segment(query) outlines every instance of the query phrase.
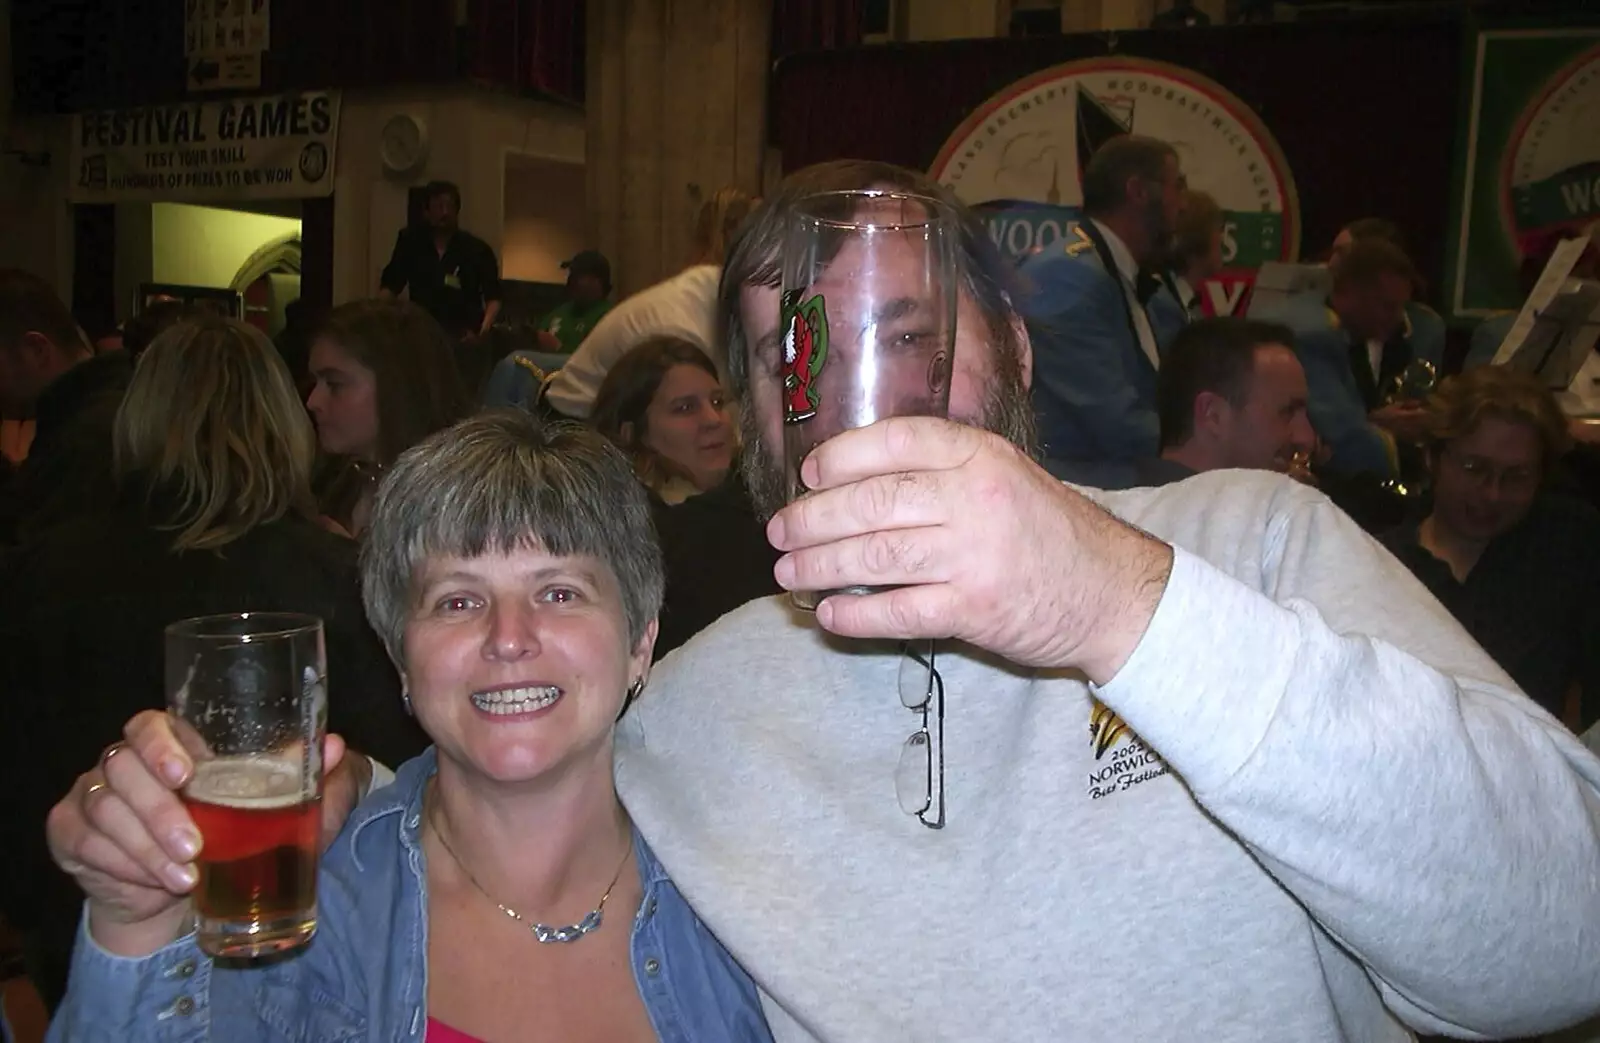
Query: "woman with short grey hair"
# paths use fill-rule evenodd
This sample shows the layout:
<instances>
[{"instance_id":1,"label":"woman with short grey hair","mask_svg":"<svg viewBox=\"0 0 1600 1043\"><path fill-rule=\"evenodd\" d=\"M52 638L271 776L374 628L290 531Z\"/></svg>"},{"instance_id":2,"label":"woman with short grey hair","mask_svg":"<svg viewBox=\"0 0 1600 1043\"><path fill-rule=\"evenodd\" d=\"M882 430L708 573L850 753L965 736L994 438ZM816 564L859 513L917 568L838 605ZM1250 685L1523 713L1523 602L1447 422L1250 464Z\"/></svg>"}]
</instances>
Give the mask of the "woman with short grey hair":
<instances>
[{"instance_id":1,"label":"woman with short grey hair","mask_svg":"<svg viewBox=\"0 0 1600 1043\"><path fill-rule=\"evenodd\" d=\"M294 959L234 970L211 964L196 946L187 887L153 888L111 879L65 859L89 896L67 998L50 1037L76 1043L149 1038L222 1038L247 1043L321 1039L414 1040L437 1043L508 1039L770 1041L754 984L681 898L621 806L612 783L613 732L620 710L642 690L651 659L664 580L646 494L623 455L592 430L566 425L547 428L517 411L471 418L403 453L379 487L362 557L362 588L369 619L402 671L406 703L435 744L356 809L320 869L318 937ZM175 789L139 756L122 756L84 776L71 798L104 841L151 852L182 811ZM150 713L128 724L131 751L158 749L168 739L166 715ZM168 1017L185 999L208 1014L186 1032ZM330 741L327 761L336 764L343 748Z\"/></svg>"}]
</instances>

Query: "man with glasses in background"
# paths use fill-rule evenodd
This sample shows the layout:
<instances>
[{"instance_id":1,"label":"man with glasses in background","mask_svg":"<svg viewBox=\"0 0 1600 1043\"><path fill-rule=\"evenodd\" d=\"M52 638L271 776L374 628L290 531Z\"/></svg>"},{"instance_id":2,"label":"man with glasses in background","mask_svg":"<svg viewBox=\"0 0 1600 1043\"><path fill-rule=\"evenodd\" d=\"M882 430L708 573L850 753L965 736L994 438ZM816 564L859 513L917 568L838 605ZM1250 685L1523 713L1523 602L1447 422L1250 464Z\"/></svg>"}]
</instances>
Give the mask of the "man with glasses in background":
<instances>
[{"instance_id":1,"label":"man with glasses in background","mask_svg":"<svg viewBox=\"0 0 1600 1043\"><path fill-rule=\"evenodd\" d=\"M1054 480L1031 459L1030 346L1000 260L980 223L922 175L884 164L840 161L796 172L754 216L728 258L719 297L733 386L742 395L746 477L781 557L774 575L788 590L888 587L879 594L827 597L809 617L780 597L754 602L725 617L662 662L617 731L617 786L631 815L690 903L763 989L777 1040L1196 1040L1253 1043L1268 1039L1400 1043L1415 1029L1500 1039L1549 1031L1600 1010L1600 760L1520 692L1429 596L1316 491L1271 473L1217 472L1158 489L1086 494ZM811 493L789 504L783 467L777 258L792 208L815 193L872 187L941 196L960 220L959 292L949 419L900 418L842 434L814 450L800 470ZM82 804L70 796L51 815L57 859L119 877L127 866L83 845ZM155 838L179 804L139 809ZM137 750L152 765L168 752Z\"/></svg>"},{"instance_id":2,"label":"man with glasses in background","mask_svg":"<svg viewBox=\"0 0 1600 1043\"><path fill-rule=\"evenodd\" d=\"M1385 543L1530 697L1580 731L1600 720L1600 514L1583 502L1549 491L1547 479L1570 444L1566 420L1552 395L1536 377L1501 367L1479 367L1446 381L1430 401L1428 460L1433 479L1432 505L1427 516L1386 536ZM1580 693L1574 720L1569 716L1568 697L1575 685Z\"/></svg>"}]
</instances>

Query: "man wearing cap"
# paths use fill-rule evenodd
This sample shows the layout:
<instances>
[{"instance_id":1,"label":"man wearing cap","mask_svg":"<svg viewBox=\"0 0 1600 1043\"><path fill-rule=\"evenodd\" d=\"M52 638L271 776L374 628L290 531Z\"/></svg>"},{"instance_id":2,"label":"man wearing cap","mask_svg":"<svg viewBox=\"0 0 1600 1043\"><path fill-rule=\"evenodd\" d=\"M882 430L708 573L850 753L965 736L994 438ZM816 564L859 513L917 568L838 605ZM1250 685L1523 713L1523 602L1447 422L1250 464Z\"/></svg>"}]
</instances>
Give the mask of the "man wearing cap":
<instances>
[{"instance_id":1,"label":"man wearing cap","mask_svg":"<svg viewBox=\"0 0 1600 1043\"><path fill-rule=\"evenodd\" d=\"M425 187L422 220L399 233L393 253L381 276L381 296L392 299L408 288L410 299L430 313L453 338L470 340L491 328L501 307L501 284L497 259L490 244L459 228L460 190L451 182L435 181Z\"/></svg>"},{"instance_id":2,"label":"man wearing cap","mask_svg":"<svg viewBox=\"0 0 1600 1043\"><path fill-rule=\"evenodd\" d=\"M566 300L550 312L540 324L538 335L540 347L545 351L569 354L575 350L596 324L613 306L609 298L612 287L609 261L597 250L583 250L561 266L568 271Z\"/></svg>"}]
</instances>

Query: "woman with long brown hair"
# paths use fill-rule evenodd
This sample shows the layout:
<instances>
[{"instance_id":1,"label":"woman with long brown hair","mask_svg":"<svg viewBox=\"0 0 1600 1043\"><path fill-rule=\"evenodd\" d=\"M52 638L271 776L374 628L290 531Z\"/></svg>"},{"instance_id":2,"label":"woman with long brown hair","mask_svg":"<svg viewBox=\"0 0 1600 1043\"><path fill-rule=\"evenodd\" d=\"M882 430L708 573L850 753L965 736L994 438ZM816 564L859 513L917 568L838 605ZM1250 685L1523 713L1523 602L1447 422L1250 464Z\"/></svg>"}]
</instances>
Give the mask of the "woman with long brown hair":
<instances>
[{"instance_id":1,"label":"woman with long brown hair","mask_svg":"<svg viewBox=\"0 0 1600 1043\"><path fill-rule=\"evenodd\" d=\"M713 363L699 348L685 341L661 337L634 348L612 367L601 387L591 419L595 427L629 456L642 482L664 503L675 504L720 485L728 473L735 453L736 437L722 386Z\"/></svg>"},{"instance_id":2,"label":"woman with long brown hair","mask_svg":"<svg viewBox=\"0 0 1600 1043\"><path fill-rule=\"evenodd\" d=\"M307 401L323 452L340 459L332 478L322 484L321 499L325 512L354 536L364 528L377 478L404 450L470 414L474 405L461 383L453 344L438 323L420 307L403 301L360 300L335 308L317 329L311 342L310 367L316 383Z\"/></svg>"}]
</instances>

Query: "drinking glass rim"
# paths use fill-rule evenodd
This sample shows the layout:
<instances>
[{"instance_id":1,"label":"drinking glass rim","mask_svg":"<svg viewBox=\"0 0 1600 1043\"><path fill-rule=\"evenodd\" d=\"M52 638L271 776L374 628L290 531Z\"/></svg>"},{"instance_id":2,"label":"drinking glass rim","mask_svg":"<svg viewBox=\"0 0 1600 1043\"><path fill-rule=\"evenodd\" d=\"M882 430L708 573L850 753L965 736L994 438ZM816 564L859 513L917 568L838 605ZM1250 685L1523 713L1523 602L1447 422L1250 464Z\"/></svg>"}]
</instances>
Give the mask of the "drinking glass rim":
<instances>
[{"instance_id":1,"label":"drinking glass rim","mask_svg":"<svg viewBox=\"0 0 1600 1043\"><path fill-rule=\"evenodd\" d=\"M795 206L795 220L821 227L842 230L905 231L945 226L952 212L949 205L937 198L909 191L885 189L847 189L813 193L804 197ZM922 220L885 223L868 220L830 218L811 212L811 207L820 201L848 197L864 200L902 200L923 205L929 216Z\"/></svg>"},{"instance_id":2,"label":"drinking glass rim","mask_svg":"<svg viewBox=\"0 0 1600 1043\"><path fill-rule=\"evenodd\" d=\"M212 614L175 621L164 628L164 636L196 640L227 640L248 643L252 641L289 637L322 629L323 621L320 617L305 613L270 611L254 611L250 612ZM228 624L252 624L260 620L260 628L246 631L221 629Z\"/></svg>"}]
</instances>

